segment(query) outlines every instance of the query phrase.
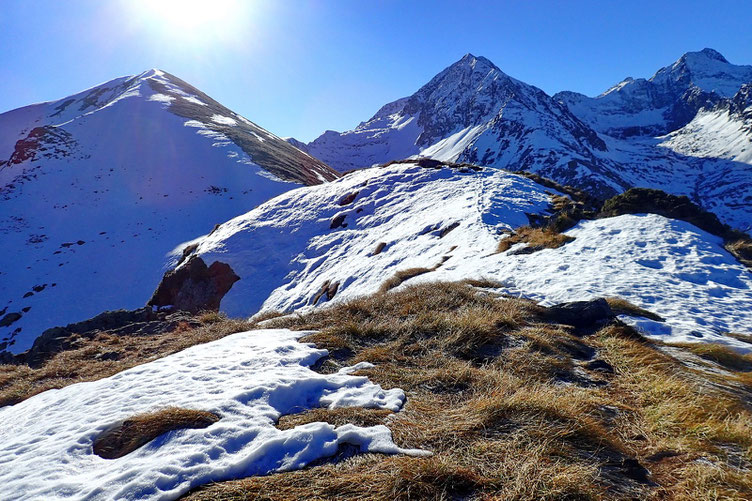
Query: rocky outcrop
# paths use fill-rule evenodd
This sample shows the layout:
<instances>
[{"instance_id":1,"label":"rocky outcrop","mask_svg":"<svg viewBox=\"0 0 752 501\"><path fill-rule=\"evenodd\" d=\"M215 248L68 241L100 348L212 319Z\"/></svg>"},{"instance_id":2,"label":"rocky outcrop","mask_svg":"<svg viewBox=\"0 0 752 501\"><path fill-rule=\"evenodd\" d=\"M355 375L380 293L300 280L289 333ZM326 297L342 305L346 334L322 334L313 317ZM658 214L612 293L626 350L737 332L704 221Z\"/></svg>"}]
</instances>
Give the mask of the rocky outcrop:
<instances>
[{"instance_id":1,"label":"rocky outcrop","mask_svg":"<svg viewBox=\"0 0 752 501\"><path fill-rule=\"evenodd\" d=\"M135 336L159 334L172 331L182 324L195 327L199 325L198 321L188 313L177 311L155 311L149 307L145 307L135 310L124 310L106 311L90 319L64 326L53 327L44 331L35 341L32 347L25 352L15 355L5 351L0 351L0 364L26 364L32 367L38 367L55 354L59 352L77 348L88 338L92 338L101 332L124 336L129 335Z\"/></svg>"},{"instance_id":2,"label":"rocky outcrop","mask_svg":"<svg viewBox=\"0 0 752 501\"><path fill-rule=\"evenodd\" d=\"M183 266L166 273L147 305L159 307L171 306L177 309L194 313L203 310L218 311L221 300L239 278L228 264L216 261L207 267L203 260L197 256L191 256Z\"/></svg>"},{"instance_id":3,"label":"rocky outcrop","mask_svg":"<svg viewBox=\"0 0 752 501\"><path fill-rule=\"evenodd\" d=\"M546 310L544 314L545 319L552 322L571 326L575 328L575 333L582 334L593 332L614 320L616 316L605 299L600 298L588 301L581 301L562 303L551 307Z\"/></svg>"}]
</instances>

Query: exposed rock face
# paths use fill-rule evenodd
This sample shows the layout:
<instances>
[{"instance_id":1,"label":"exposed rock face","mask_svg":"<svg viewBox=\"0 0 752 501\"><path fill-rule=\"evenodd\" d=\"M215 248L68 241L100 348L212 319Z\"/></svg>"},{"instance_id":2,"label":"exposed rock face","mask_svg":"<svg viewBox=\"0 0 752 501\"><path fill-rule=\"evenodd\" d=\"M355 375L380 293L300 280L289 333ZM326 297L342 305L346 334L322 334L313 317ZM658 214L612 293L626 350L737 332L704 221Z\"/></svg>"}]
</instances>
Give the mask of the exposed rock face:
<instances>
[{"instance_id":1,"label":"exposed rock face","mask_svg":"<svg viewBox=\"0 0 752 501\"><path fill-rule=\"evenodd\" d=\"M22 317L21 313L16 312L12 312L4 315L0 321L0 326L9 326Z\"/></svg>"},{"instance_id":2,"label":"exposed rock face","mask_svg":"<svg viewBox=\"0 0 752 501\"><path fill-rule=\"evenodd\" d=\"M209 310L218 311L221 300L239 278L227 264L216 261L208 267L200 257L193 256L181 267L167 272L147 305L156 307L171 306L183 311L196 312L203 310Z\"/></svg>"}]
</instances>

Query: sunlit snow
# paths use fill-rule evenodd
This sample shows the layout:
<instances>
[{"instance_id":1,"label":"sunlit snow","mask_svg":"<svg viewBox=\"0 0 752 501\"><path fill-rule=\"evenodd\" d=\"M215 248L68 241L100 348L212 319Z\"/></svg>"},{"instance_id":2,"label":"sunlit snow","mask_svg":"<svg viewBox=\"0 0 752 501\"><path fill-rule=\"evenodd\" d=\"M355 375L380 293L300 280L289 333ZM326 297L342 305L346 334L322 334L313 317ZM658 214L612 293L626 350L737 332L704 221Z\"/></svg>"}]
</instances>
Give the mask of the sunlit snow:
<instances>
[{"instance_id":1,"label":"sunlit snow","mask_svg":"<svg viewBox=\"0 0 752 501\"><path fill-rule=\"evenodd\" d=\"M427 451L402 449L393 443L389 429L382 425L365 428L349 425L335 427L321 421L282 431L274 427L280 416L320 406L331 408L356 406L398 411L406 400L402 389L385 390L363 377L348 374L363 365L326 376L308 368L327 352L297 341L305 332L264 330L239 333L127 370L111 377L45 392L0 410L0 499L16 500L101 499L160 500L175 499L191 488L212 481L300 468L315 460L335 454L340 444L353 444L363 451L423 455ZM92 452L93 439L110 426L136 414L157 410L169 406L211 411L222 417L206 429L187 429L167 433L120 459L104 460Z\"/></svg>"}]
</instances>

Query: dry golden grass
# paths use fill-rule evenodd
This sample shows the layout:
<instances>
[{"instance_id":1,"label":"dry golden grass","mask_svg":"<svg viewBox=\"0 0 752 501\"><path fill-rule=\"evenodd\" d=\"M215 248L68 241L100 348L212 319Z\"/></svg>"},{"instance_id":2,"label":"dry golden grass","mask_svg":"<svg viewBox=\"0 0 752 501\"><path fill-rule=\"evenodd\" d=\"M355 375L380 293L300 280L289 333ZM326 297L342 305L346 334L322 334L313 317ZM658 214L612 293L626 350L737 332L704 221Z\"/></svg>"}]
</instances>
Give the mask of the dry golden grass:
<instances>
[{"instance_id":1,"label":"dry golden grass","mask_svg":"<svg viewBox=\"0 0 752 501\"><path fill-rule=\"evenodd\" d=\"M637 306L622 298L614 297L607 297L606 300L613 311L617 314L622 314L647 318L653 320L664 323L665 319L659 315L643 308Z\"/></svg>"},{"instance_id":2,"label":"dry golden grass","mask_svg":"<svg viewBox=\"0 0 752 501\"><path fill-rule=\"evenodd\" d=\"M400 413L363 409L315 409L281 418L277 426L285 429L320 420L334 424L388 425L398 446L431 450L435 455L422 458L365 454L296 471L206 485L185 496L191 500L290 499L670 499L748 499L752 488L752 412L731 384L724 392L707 375L658 350L625 325L611 325L586 338L576 337L568 326L547 324L543 307L522 299L501 297L478 288L497 284L481 281L470 283L433 283L414 285L299 314L266 320L264 326L317 330L302 340L330 350L331 355L318 369L327 372L365 360L377 365L359 372L385 388L402 387L409 398ZM201 339L208 341L248 327L248 323L214 319L194 331L135 339L103 335L87 347L60 354L42 369L41 385L67 385L82 378L95 379L165 354ZM708 363L733 364L739 360L714 348L703 348ZM123 355L121 361L93 362L95 354L114 346ZM605 372L588 367L593 358L613 369ZM19 376L33 381L31 369L14 368ZM0 391L7 392L10 378L0 376ZM127 359L129 351L143 350Z\"/></svg>"},{"instance_id":3,"label":"dry golden grass","mask_svg":"<svg viewBox=\"0 0 752 501\"><path fill-rule=\"evenodd\" d=\"M752 269L752 239L746 235L742 237L725 243L725 248L741 262L748 267Z\"/></svg>"},{"instance_id":4,"label":"dry golden grass","mask_svg":"<svg viewBox=\"0 0 752 501\"><path fill-rule=\"evenodd\" d=\"M725 345L704 343L687 343L685 344L675 344L672 346L678 346L688 350L704 359L712 361L731 371L744 372L748 372L752 371L752 354L743 354L736 351Z\"/></svg>"},{"instance_id":5,"label":"dry golden grass","mask_svg":"<svg viewBox=\"0 0 752 501\"><path fill-rule=\"evenodd\" d=\"M215 340L230 334L248 329L252 325L242 320L230 320L221 315L209 314L198 318L205 324L193 330L181 325L172 333L141 336L122 336L105 333L101 333L90 339L81 338L78 348L58 353L39 368L33 369L26 365L0 365L0 407L16 403L48 389L61 388L74 383L100 379L137 365L158 359L191 346Z\"/></svg>"},{"instance_id":6,"label":"dry golden grass","mask_svg":"<svg viewBox=\"0 0 752 501\"><path fill-rule=\"evenodd\" d=\"M124 456L134 451L159 436L168 432L181 429L204 428L218 421L220 417L212 412L174 407L169 407L157 411L133 416L115 425L101 433L93 442L93 452L104 459L116 459Z\"/></svg>"},{"instance_id":7,"label":"dry golden grass","mask_svg":"<svg viewBox=\"0 0 752 501\"><path fill-rule=\"evenodd\" d=\"M186 497L191 500L278 499L637 499L744 499L752 489L752 474L728 463L730 446L752 460L752 416L739 399L711 392L704 378L643 340L626 326L608 326L589 338L574 337L567 327L542 323L541 308L526 300L497 298L465 283L416 285L326 308L306 315L284 317L274 326L319 330L303 339L329 349L352 354L345 360L329 359L321 368L326 371L367 359L377 366L359 372L385 387L403 387L409 398L399 414L360 409L335 410L318 409L282 418L279 425L284 428L321 420L337 425L352 422L363 425L388 424L399 446L424 448L435 452L430 458L364 455L295 472L225 482L200 488ZM582 369L592 355L613 365L614 373L607 376ZM650 484L637 481L649 470ZM634 459L647 470L628 467ZM600 383L595 385L577 383L583 379Z\"/></svg>"},{"instance_id":8,"label":"dry golden grass","mask_svg":"<svg viewBox=\"0 0 752 501\"><path fill-rule=\"evenodd\" d=\"M437 270L438 266L431 267L433 268L418 267L410 268L398 271L381 285L379 292L385 292L397 287L407 280L426 273Z\"/></svg>"},{"instance_id":9,"label":"dry golden grass","mask_svg":"<svg viewBox=\"0 0 752 501\"><path fill-rule=\"evenodd\" d=\"M545 228L525 226L516 229L514 233L500 241L497 248L497 252L501 253L507 251L514 245L520 243L527 243L530 251L535 251L547 248L558 248L569 242L573 241L575 238L558 232L551 228Z\"/></svg>"}]
</instances>

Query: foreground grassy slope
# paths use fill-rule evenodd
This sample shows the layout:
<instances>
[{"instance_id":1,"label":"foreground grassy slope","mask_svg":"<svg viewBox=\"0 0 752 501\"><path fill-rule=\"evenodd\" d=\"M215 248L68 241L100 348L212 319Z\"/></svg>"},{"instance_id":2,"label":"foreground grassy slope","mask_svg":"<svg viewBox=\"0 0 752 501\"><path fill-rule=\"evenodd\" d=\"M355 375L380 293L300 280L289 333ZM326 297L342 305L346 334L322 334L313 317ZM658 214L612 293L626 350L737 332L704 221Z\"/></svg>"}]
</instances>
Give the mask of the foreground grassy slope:
<instances>
[{"instance_id":1,"label":"foreground grassy slope","mask_svg":"<svg viewBox=\"0 0 752 501\"><path fill-rule=\"evenodd\" d=\"M320 409L282 417L277 426L287 428L314 421L389 426L398 445L434 451L429 458L353 454L343 448L336 460L298 471L207 485L185 496L190 500L290 499L747 499L752 491L752 413L750 409L750 358L719 349L663 346L647 342L629 328L613 322L587 333L556 322L550 311L526 300L495 296L484 282L424 284L387 292L314 311L265 320L260 326L318 330L304 340L329 349L331 354L317 369L325 373L365 360L377 365L360 372L385 387L403 387L409 399L401 412L349 408L332 411ZM226 319L208 314L167 334L134 337L102 333L82 340L81 345L58 354L37 370L22 366L0 366L0 402L13 403L45 389L105 377L132 366L204 342L260 325ZM630 310L630 305L612 298L608 300L615 309Z\"/></svg>"},{"instance_id":2,"label":"foreground grassy slope","mask_svg":"<svg viewBox=\"0 0 752 501\"><path fill-rule=\"evenodd\" d=\"M386 387L400 386L409 394L405 408L397 414L359 409L319 410L282 418L279 425L287 427L312 421L370 424L387 423L400 446L426 448L436 453L430 458L359 456L301 471L209 485L186 497L191 500L342 498L358 499L457 498L536 499L662 498L675 499L746 499L752 490L752 418L743 387L725 383L664 353L623 325L611 324L586 337L574 336L572 328L543 321L545 310L525 300L497 297L467 283L422 285L350 302L302 316L296 315L268 321L270 325L320 330L305 340L330 349L332 355L319 370L335 370L341 365L370 360L376 367L361 372Z\"/></svg>"}]
</instances>

